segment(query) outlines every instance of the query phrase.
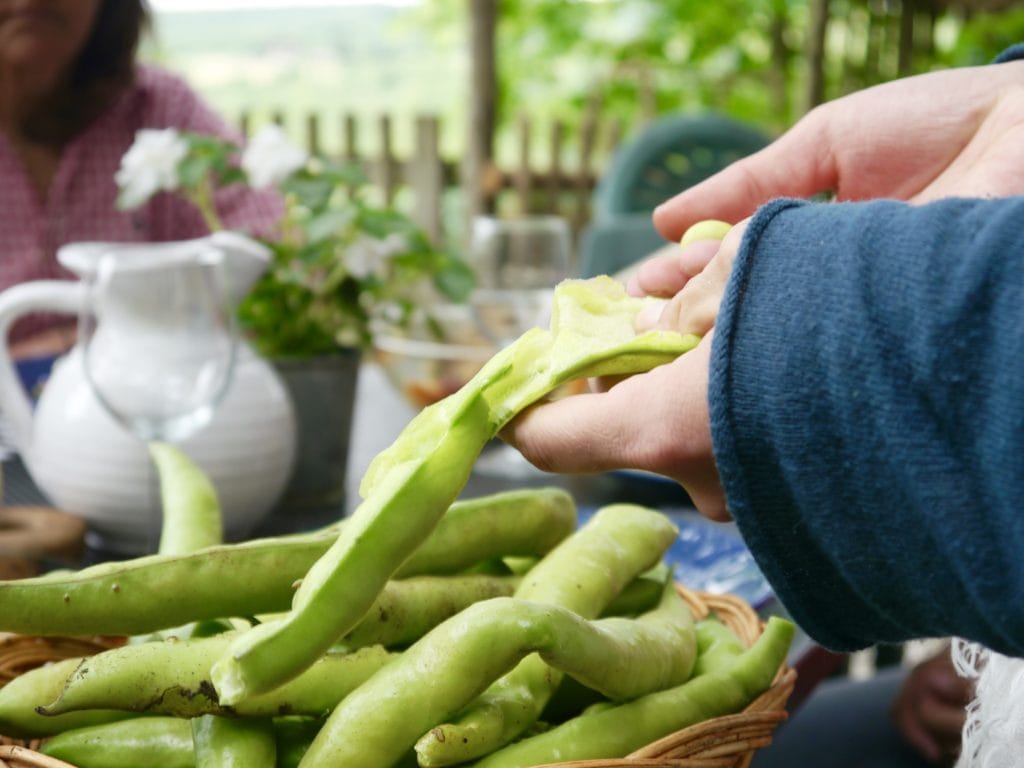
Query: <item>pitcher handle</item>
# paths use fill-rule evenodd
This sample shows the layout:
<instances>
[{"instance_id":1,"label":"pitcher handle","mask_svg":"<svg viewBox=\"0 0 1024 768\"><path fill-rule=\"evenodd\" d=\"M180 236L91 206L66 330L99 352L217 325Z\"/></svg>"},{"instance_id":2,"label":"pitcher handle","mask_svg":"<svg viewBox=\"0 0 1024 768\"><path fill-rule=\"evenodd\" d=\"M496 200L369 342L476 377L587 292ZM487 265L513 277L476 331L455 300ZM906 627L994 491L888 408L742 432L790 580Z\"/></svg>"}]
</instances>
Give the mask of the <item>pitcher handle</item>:
<instances>
[{"instance_id":1,"label":"pitcher handle","mask_svg":"<svg viewBox=\"0 0 1024 768\"><path fill-rule=\"evenodd\" d=\"M24 455L30 448L32 437L33 407L29 396L21 382L9 353L7 339L11 326L20 316L33 311L43 311L77 315L84 299L86 288L81 282L62 280L42 280L18 284L0 292L0 406L10 426L17 450Z\"/></svg>"}]
</instances>

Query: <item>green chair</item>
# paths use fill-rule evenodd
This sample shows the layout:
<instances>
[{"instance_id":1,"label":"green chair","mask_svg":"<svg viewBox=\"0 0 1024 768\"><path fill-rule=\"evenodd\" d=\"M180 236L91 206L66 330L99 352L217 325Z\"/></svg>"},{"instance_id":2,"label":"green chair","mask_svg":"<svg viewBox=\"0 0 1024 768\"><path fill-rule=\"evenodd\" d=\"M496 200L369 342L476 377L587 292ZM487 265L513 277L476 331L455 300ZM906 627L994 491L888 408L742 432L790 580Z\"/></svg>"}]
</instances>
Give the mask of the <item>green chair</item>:
<instances>
[{"instance_id":1,"label":"green chair","mask_svg":"<svg viewBox=\"0 0 1024 768\"><path fill-rule=\"evenodd\" d=\"M733 162L766 146L771 139L756 128L728 117L711 113L670 115L656 119L618 149L598 184L593 197L592 220L581 234L580 253L580 273L582 277L615 273L666 244L651 224L651 213L656 206L678 192L697 183Z\"/></svg>"}]
</instances>

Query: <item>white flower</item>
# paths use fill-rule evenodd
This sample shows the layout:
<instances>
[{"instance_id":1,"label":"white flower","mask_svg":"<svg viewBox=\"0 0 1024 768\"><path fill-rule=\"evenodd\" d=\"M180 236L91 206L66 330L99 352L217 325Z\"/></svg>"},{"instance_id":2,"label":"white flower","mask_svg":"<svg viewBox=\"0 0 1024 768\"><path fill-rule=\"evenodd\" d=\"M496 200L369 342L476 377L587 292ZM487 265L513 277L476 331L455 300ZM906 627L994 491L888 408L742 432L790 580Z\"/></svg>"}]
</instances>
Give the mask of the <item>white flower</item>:
<instances>
[{"instance_id":1,"label":"white flower","mask_svg":"<svg viewBox=\"0 0 1024 768\"><path fill-rule=\"evenodd\" d=\"M292 173L306 165L309 159L306 152L292 143L283 129L275 124L267 124L256 133L246 147L241 158L241 166L248 176L251 185L257 188L265 187L279 183Z\"/></svg>"},{"instance_id":2,"label":"white flower","mask_svg":"<svg viewBox=\"0 0 1024 768\"><path fill-rule=\"evenodd\" d=\"M404 237L396 234L383 239L379 239L365 236L360 238L346 247L344 253L345 267L349 274L359 280L366 279L372 275L383 278L387 271L387 260L404 249L406 245ZM401 239L396 242L396 237Z\"/></svg>"},{"instance_id":3,"label":"white flower","mask_svg":"<svg viewBox=\"0 0 1024 768\"><path fill-rule=\"evenodd\" d=\"M188 143L174 128L163 129L140 129L136 134L135 141L122 158L120 166L115 175L115 180L121 191L119 202L123 208L131 208L141 204L159 190L172 191L179 187L178 166L188 153Z\"/></svg>"}]
</instances>

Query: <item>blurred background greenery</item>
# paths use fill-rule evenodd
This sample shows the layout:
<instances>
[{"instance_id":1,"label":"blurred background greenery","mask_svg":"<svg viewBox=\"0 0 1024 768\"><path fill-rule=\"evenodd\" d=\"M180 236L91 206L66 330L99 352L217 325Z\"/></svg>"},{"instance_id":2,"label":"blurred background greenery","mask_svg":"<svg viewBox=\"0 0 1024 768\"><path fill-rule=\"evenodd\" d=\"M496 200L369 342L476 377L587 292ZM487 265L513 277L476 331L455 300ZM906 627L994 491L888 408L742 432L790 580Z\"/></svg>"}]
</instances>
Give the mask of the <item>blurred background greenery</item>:
<instances>
[{"instance_id":1,"label":"blurred background greenery","mask_svg":"<svg viewBox=\"0 0 1024 768\"><path fill-rule=\"evenodd\" d=\"M228 11L170 12L170 0L156 0L155 30L144 55L182 74L224 115L251 129L272 118L283 124L298 142L308 143L307 119L317 116L320 151L360 158L386 200L410 212L434 235L461 248L469 220L480 211L561 213L579 234L592 220L592 191L616 150L655 118L674 113L717 112L750 124L768 136L776 136L814 105L879 82L945 67L987 63L1006 46L1024 39L1024 0L386 0L323 6L252 7ZM416 142L416 117L437 118L437 145L426 153ZM424 159L427 176L435 172L440 181L424 195L408 182L423 175L409 166ZM485 17L493 56L479 61L481 20ZM472 73L493 72L484 90ZM494 106L481 120L481 102Z\"/></svg>"},{"instance_id":2,"label":"blurred background greenery","mask_svg":"<svg viewBox=\"0 0 1024 768\"><path fill-rule=\"evenodd\" d=\"M901 75L943 67L987 62L1005 46L1024 39L1024 3L991 1L960 4L931 0L618 0L500 0L497 28L498 136L507 134L518 114L577 123L589 107L633 125L646 116L684 109L715 109L777 133L797 118L811 103ZM410 4L359 3L333 7L256 8L221 12L157 12L155 40L147 47L147 55L181 72L227 116L281 114L289 124L312 110L324 114L395 115L398 146L409 144L408 115L430 113L443 119L445 150L457 152L464 139L470 60L466 32L472 0L427 0ZM828 8L819 95L811 96L809 50L814 44L814 12ZM900 40L908 11L914 19L912 44Z\"/></svg>"}]
</instances>

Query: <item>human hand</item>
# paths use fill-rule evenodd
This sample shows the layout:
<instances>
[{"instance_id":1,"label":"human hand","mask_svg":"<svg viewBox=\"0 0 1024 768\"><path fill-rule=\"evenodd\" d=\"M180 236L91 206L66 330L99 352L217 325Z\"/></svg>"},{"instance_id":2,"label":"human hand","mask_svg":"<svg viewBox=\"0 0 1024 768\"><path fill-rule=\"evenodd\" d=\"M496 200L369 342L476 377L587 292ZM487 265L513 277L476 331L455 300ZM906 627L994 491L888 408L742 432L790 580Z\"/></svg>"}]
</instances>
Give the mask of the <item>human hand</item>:
<instances>
[{"instance_id":1,"label":"human hand","mask_svg":"<svg viewBox=\"0 0 1024 768\"><path fill-rule=\"evenodd\" d=\"M539 404L523 412L502 431L502 438L516 447L534 465L546 471L564 473L588 473L630 468L654 472L674 479L685 488L698 510L714 520L729 520L725 500L712 453L707 391L712 334L707 334L695 348L673 361L645 373L625 378L606 391L585 393Z\"/></svg>"},{"instance_id":2,"label":"human hand","mask_svg":"<svg viewBox=\"0 0 1024 768\"><path fill-rule=\"evenodd\" d=\"M654 212L654 224L665 238L677 242L684 231L699 220L714 218L735 222L751 215L761 204L779 196L808 197L831 190L840 201L887 197L919 203L950 196L1003 196L1024 193L1024 60L995 65L947 70L893 81L846 96L814 109L774 143L668 200Z\"/></svg>"},{"instance_id":3,"label":"human hand","mask_svg":"<svg viewBox=\"0 0 1024 768\"><path fill-rule=\"evenodd\" d=\"M710 239L695 241L673 254L666 254L641 264L627 286L627 292L637 296L651 295L666 298L667 302L661 305L651 305L636 319L637 331L643 331L655 328L704 335L714 326L718 311L748 220L743 220L731 228L722 240Z\"/></svg>"},{"instance_id":4,"label":"human hand","mask_svg":"<svg viewBox=\"0 0 1024 768\"><path fill-rule=\"evenodd\" d=\"M672 363L616 382L606 391L573 396L531 408L505 429L502 435L536 466L551 472L592 472L631 467L655 472L675 479L686 489L698 510L714 520L729 519L712 451L707 394L712 328L746 222L731 229L723 241L712 239L696 241L674 253L659 256L641 265L627 287L633 295L651 295L671 298L636 319L638 332L656 328L696 333L704 336L698 347Z\"/></svg>"},{"instance_id":5,"label":"human hand","mask_svg":"<svg viewBox=\"0 0 1024 768\"><path fill-rule=\"evenodd\" d=\"M957 674L947 650L916 666L906 678L891 708L891 716L903 738L922 756L936 764L952 765L959 754L966 707L973 693L971 682Z\"/></svg>"}]
</instances>

